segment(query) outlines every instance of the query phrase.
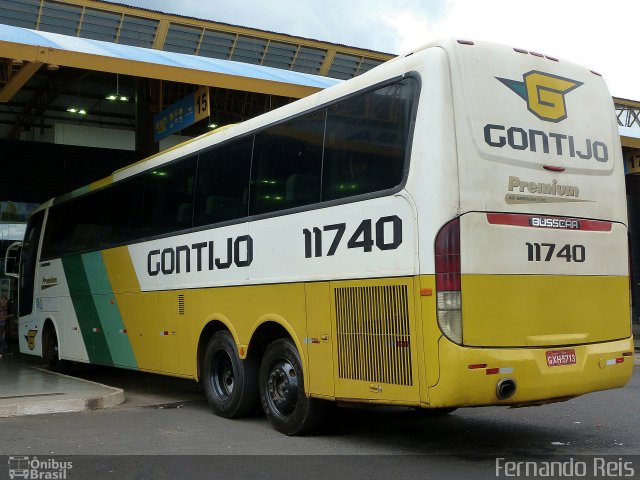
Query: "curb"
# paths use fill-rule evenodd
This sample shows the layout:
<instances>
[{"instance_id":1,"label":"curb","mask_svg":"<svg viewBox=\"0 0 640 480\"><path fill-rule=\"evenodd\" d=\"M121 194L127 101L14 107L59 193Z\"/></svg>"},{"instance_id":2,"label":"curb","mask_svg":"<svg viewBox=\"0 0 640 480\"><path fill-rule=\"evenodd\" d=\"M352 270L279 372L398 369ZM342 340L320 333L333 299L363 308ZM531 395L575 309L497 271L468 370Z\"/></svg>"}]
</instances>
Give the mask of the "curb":
<instances>
[{"instance_id":1,"label":"curb","mask_svg":"<svg viewBox=\"0 0 640 480\"><path fill-rule=\"evenodd\" d=\"M39 367L28 367L47 374L56 375L71 379L80 382L88 383L111 391L103 395L86 398L75 398L56 400L48 400L31 402L24 404L18 404L0 407L0 418L18 416L70 412L74 412L109 408L121 404L125 401L124 392L122 389L113 387L47 370Z\"/></svg>"}]
</instances>

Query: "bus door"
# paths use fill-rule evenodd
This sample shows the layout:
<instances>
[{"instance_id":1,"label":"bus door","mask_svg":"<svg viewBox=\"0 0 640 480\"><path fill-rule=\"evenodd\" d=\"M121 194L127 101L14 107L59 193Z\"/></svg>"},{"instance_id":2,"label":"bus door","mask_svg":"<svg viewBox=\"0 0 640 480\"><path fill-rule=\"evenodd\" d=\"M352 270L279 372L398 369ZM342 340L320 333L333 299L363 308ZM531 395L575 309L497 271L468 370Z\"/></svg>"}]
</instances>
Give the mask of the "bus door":
<instances>
[{"instance_id":1,"label":"bus door","mask_svg":"<svg viewBox=\"0 0 640 480\"><path fill-rule=\"evenodd\" d=\"M22 249L20 263L19 302L19 316L22 317L31 314L33 308L34 290L38 248L43 224L45 211L44 210L34 214L31 218L28 224Z\"/></svg>"},{"instance_id":2,"label":"bus door","mask_svg":"<svg viewBox=\"0 0 640 480\"><path fill-rule=\"evenodd\" d=\"M33 311L34 297L34 289L36 273L38 249L45 215L45 209L35 213L30 218L26 230L20 257L18 300L18 315L20 319L29 323L20 324L19 331L19 340L21 344L20 351L26 351L24 343L29 338L30 321L32 320L31 315Z\"/></svg>"}]
</instances>

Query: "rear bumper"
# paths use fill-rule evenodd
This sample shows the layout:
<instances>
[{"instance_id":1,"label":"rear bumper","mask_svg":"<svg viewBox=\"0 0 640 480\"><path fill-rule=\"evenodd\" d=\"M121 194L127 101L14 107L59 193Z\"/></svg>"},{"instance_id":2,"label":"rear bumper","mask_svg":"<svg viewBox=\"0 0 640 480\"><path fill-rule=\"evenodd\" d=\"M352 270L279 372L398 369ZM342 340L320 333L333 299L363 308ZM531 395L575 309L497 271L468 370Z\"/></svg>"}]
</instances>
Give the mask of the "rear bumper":
<instances>
[{"instance_id":1,"label":"rear bumper","mask_svg":"<svg viewBox=\"0 0 640 480\"><path fill-rule=\"evenodd\" d=\"M500 405L520 405L550 402L576 396L595 391L621 387L627 383L633 373L634 357L633 338L595 344L570 346L555 348L474 348L457 346L442 336L439 343L439 359L440 373L438 383L429 389L429 407ZM546 351L563 349L574 349L576 354L576 365L547 366ZM505 378L514 379L517 387L514 396L502 401L497 397L496 388L499 381ZM483 368L468 368L485 364ZM494 374L492 369L500 369Z\"/></svg>"}]
</instances>

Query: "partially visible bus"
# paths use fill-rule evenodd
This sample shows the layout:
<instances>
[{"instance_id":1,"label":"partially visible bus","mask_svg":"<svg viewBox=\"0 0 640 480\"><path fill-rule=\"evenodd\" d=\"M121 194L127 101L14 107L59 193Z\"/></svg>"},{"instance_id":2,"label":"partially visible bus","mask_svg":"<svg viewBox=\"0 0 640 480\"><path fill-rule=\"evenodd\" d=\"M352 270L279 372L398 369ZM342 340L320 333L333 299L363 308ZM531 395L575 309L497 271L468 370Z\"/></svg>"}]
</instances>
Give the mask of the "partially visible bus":
<instances>
[{"instance_id":1,"label":"partially visible bus","mask_svg":"<svg viewBox=\"0 0 640 480\"><path fill-rule=\"evenodd\" d=\"M19 304L21 352L43 356L54 368L66 361L85 362L201 380L213 412L228 418L249 414L260 404L276 429L290 436L314 431L332 401L415 406L445 414L457 407L491 405L536 405L568 399L588 392L624 386L633 372L630 319L625 190L620 144L610 95L600 74L562 60L521 49L469 41L437 42L388 62L360 76L273 111L157 155L70 194L49 201L30 217L21 257Z\"/></svg>"}]
</instances>

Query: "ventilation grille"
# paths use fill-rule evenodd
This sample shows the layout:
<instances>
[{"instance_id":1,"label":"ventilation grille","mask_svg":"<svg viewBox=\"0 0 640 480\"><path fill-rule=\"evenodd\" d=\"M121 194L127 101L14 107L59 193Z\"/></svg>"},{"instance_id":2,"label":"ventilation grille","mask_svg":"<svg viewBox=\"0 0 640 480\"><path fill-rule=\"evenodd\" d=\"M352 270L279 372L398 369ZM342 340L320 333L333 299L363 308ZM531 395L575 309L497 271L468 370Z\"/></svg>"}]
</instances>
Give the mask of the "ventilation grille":
<instances>
[{"instance_id":1,"label":"ventilation grille","mask_svg":"<svg viewBox=\"0 0 640 480\"><path fill-rule=\"evenodd\" d=\"M389 286L335 288L335 297L338 347L338 373L340 378L412 386L411 351L407 289L406 285Z\"/></svg>"},{"instance_id":2,"label":"ventilation grille","mask_svg":"<svg viewBox=\"0 0 640 480\"><path fill-rule=\"evenodd\" d=\"M180 315L184 315L185 313L185 298L183 294L179 294L178 297L178 314Z\"/></svg>"}]
</instances>

